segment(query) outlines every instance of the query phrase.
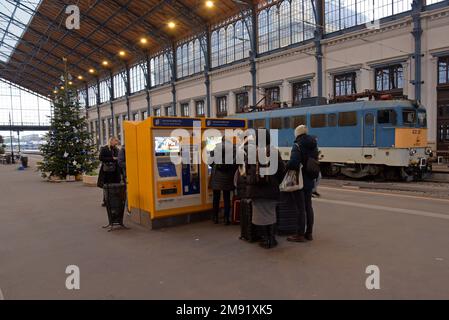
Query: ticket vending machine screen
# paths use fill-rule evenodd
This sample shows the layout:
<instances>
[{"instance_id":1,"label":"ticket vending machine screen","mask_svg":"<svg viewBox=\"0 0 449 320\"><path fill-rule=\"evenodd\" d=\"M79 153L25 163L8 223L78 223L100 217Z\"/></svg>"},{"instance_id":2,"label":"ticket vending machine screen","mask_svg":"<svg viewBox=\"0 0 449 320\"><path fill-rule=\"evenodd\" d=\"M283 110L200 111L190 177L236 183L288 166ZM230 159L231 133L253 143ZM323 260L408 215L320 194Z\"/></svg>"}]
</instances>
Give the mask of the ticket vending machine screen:
<instances>
[{"instance_id":1,"label":"ticket vending machine screen","mask_svg":"<svg viewBox=\"0 0 449 320\"><path fill-rule=\"evenodd\" d=\"M171 153L179 153L180 151L180 141L178 137L155 137L155 152L157 155Z\"/></svg>"},{"instance_id":2,"label":"ticket vending machine screen","mask_svg":"<svg viewBox=\"0 0 449 320\"><path fill-rule=\"evenodd\" d=\"M159 175L161 178L165 178L176 177L177 175L176 169L175 165L171 162L158 162L157 166L158 166Z\"/></svg>"}]
</instances>

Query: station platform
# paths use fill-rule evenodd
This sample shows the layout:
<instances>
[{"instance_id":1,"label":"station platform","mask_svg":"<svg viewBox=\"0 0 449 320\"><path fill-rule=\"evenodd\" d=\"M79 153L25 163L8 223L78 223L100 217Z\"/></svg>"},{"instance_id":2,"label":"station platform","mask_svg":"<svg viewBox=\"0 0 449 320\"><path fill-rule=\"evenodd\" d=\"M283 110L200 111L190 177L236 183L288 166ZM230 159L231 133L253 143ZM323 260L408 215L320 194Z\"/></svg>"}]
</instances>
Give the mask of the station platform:
<instances>
[{"instance_id":1,"label":"station platform","mask_svg":"<svg viewBox=\"0 0 449 320\"><path fill-rule=\"evenodd\" d=\"M130 229L107 232L100 227L107 221L105 209L100 206L103 191L77 183L45 183L32 168L19 172L15 166L0 165L0 289L5 299L341 299L395 299L404 298L419 299L449 299L449 239L447 232L449 225L448 201L409 195L400 195L323 186L320 190L323 196L315 201L316 221L315 241L302 244L293 244L279 237L279 246L271 251L238 240L239 226L214 225L209 221L153 231L128 222ZM65 287L67 265L78 265L81 273L81 290L68 291ZM377 265L380 269L380 290L367 290L365 283L368 276L365 272L368 265Z\"/></svg>"}]
</instances>

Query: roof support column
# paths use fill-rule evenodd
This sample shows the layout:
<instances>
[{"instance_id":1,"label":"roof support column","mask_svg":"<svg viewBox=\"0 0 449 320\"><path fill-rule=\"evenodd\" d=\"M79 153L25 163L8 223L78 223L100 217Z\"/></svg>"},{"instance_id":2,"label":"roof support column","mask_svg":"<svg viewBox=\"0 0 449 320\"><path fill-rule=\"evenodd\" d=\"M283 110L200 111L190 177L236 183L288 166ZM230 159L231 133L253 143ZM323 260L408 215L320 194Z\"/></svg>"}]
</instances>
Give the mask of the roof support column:
<instances>
[{"instance_id":1,"label":"roof support column","mask_svg":"<svg viewBox=\"0 0 449 320\"><path fill-rule=\"evenodd\" d=\"M147 111L147 115L148 117L152 115L151 104L151 98L150 94L151 84L151 66L150 59L148 55L146 55L146 70L145 74L146 84L146 91Z\"/></svg>"},{"instance_id":2,"label":"roof support column","mask_svg":"<svg viewBox=\"0 0 449 320\"><path fill-rule=\"evenodd\" d=\"M130 70L128 64L126 64L125 67L125 71L121 73L125 84L125 97L126 101L127 111L128 120L131 120L130 100L130 94L131 90L130 83Z\"/></svg>"},{"instance_id":3,"label":"roof support column","mask_svg":"<svg viewBox=\"0 0 449 320\"><path fill-rule=\"evenodd\" d=\"M86 115L86 119L88 119L89 115L88 111L89 105L89 94L88 85L86 81L85 84L85 93L86 91L85 100Z\"/></svg>"},{"instance_id":4,"label":"roof support column","mask_svg":"<svg viewBox=\"0 0 449 320\"><path fill-rule=\"evenodd\" d=\"M250 70L252 81L252 103L255 108L257 101L257 93L258 89L257 82L257 65L256 60L258 52L258 44L257 37L258 23L256 10L256 6L254 4L251 9L252 29L250 30L247 22L245 17L244 21L251 39L250 65Z\"/></svg>"},{"instance_id":5,"label":"roof support column","mask_svg":"<svg viewBox=\"0 0 449 320\"><path fill-rule=\"evenodd\" d=\"M114 97L114 83L113 74L111 70L110 69L109 75L110 77L108 83L110 96L109 97L110 108L111 112L112 121L112 132L113 136L117 136L117 134L115 131L115 117L113 101Z\"/></svg>"},{"instance_id":6,"label":"roof support column","mask_svg":"<svg viewBox=\"0 0 449 320\"><path fill-rule=\"evenodd\" d=\"M177 68L176 64L177 64L176 54L176 50L174 44L173 44L171 48L171 61L172 75L171 79L172 93L172 101L173 115L176 116L177 114L177 101L176 86L177 72Z\"/></svg>"},{"instance_id":7,"label":"roof support column","mask_svg":"<svg viewBox=\"0 0 449 320\"><path fill-rule=\"evenodd\" d=\"M421 90L423 82L422 79L422 56L423 58L422 49L422 34L423 32L421 18L421 13L424 7L424 0L413 0L412 6L412 10L413 28L412 34L414 38L414 45L415 47L413 57L415 61L415 80L410 81L415 87L415 101L421 101L422 97L422 90Z\"/></svg>"},{"instance_id":8,"label":"roof support column","mask_svg":"<svg viewBox=\"0 0 449 320\"><path fill-rule=\"evenodd\" d=\"M96 100L96 104L98 123L98 134L97 134L99 142L98 145L99 148L101 146L104 138L102 135L102 125L100 113L100 82L98 77L96 77L96 84L94 88L95 88Z\"/></svg>"},{"instance_id":9,"label":"roof support column","mask_svg":"<svg viewBox=\"0 0 449 320\"><path fill-rule=\"evenodd\" d=\"M206 116L211 118L211 85L210 78L211 62L210 64L211 58L211 45L210 30L206 30L205 35L199 39L201 47L205 60L204 72L205 82L204 82L206 89Z\"/></svg>"},{"instance_id":10,"label":"roof support column","mask_svg":"<svg viewBox=\"0 0 449 320\"><path fill-rule=\"evenodd\" d=\"M314 39L315 47L315 55L317 64L316 68L317 72L317 96L322 97L323 95L323 54L321 41L323 37L324 31L324 0L315 0L316 7L314 9L316 25L314 33L315 37ZM314 1L311 0L313 6Z\"/></svg>"}]
</instances>

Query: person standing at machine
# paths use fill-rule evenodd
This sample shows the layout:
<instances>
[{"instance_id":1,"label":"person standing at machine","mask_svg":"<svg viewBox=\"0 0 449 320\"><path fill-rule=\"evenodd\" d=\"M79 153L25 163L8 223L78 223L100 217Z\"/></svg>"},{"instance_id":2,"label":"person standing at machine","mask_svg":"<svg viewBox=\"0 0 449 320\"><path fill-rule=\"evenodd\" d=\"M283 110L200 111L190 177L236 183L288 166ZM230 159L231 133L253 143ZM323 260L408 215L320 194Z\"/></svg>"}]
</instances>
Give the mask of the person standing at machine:
<instances>
[{"instance_id":1,"label":"person standing at machine","mask_svg":"<svg viewBox=\"0 0 449 320\"><path fill-rule=\"evenodd\" d=\"M304 242L313 240L314 211L312 205L312 193L315 186L315 182L319 175L319 166L318 170L316 165L318 162L318 153L317 140L308 134L307 126L301 125L295 129L295 135L296 139L292 148L291 157L286 166L288 170L299 170L301 163L302 165L302 172L304 184L303 190L297 191L295 192L294 196L298 217L298 227L296 235L288 238L287 240L291 242Z\"/></svg>"},{"instance_id":2,"label":"person standing at machine","mask_svg":"<svg viewBox=\"0 0 449 320\"><path fill-rule=\"evenodd\" d=\"M121 173L120 168L118 164L118 157L119 151L118 147L119 141L116 137L111 137L108 142L108 144L100 149L99 158L101 165L97 185L98 187L103 188L105 184L116 183L121 183ZM102 206L106 206L105 192L103 195L103 201Z\"/></svg>"},{"instance_id":3,"label":"person standing at machine","mask_svg":"<svg viewBox=\"0 0 449 320\"><path fill-rule=\"evenodd\" d=\"M212 219L215 224L219 224L219 214L221 194L223 192L224 208L224 221L225 225L230 225L231 201L231 193L234 189L234 178L237 167L235 163L234 150L234 145L223 137L221 143L217 144L210 156L215 159L211 165L212 169L210 180L210 187L213 191L213 215ZM231 163L226 163L226 159L232 159ZM228 153L233 153L231 158ZM221 153L221 158L219 155L219 150ZM215 157L219 157L218 161ZM226 157L227 152L228 156Z\"/></svg>"}]
</instances>

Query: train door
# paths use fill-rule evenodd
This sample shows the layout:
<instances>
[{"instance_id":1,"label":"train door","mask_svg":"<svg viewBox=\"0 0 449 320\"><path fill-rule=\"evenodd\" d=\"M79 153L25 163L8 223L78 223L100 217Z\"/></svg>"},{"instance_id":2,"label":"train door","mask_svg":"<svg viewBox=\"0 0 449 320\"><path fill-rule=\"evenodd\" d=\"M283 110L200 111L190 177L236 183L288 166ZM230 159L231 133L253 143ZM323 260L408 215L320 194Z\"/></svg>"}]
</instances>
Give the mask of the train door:
<instances>
[{"instance_id":1,"label":"train door","mask_svg":"<svg viewBox=\"0 0 449 320\"><path fill-rule=\"evenodd\" d=\"M449 86L444 88L442 87L438 89L437 120L437 151L438 155L443 156L447 156L449 153Z\"/></svg>"},{"instance_id":2,"label":"train door","mask_svg":"<svg viewBox=\"0 0 449 320\"><path fill-rule=\"evenodd\" d=\"M363 120L363 146L366 147L374 147L376 144L376 128L375 113L372 111L367 111L364 113Z\"/></svg>"}]
</instances>

